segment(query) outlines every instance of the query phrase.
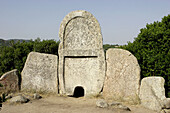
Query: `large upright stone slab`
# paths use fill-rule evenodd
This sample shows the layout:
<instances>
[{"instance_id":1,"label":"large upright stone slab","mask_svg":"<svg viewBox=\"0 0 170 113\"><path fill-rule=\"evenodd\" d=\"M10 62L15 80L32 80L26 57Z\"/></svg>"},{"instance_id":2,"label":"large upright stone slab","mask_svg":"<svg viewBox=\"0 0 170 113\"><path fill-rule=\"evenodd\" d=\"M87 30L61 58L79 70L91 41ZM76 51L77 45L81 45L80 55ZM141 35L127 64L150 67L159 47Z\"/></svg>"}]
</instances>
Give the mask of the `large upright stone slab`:
<instances>
[{"instance_id":1,"label":"large upright stone slab","mask_svg":"<svg viewBox=\"0 0 170 113\"><path fill-rule=\"evenodd\" d=\"M86 11L78 10L80 11L74 11L70 13L65 17L61 23L60 28L59 35L60 39L59 50L58 49L59 55L59 82L60 94L73 95L75 90L76 89L80 88L80 87L84 89L84 94L85 96L92 95L97 95L102 89L105 76L105 60L103 48L102 36L100 26L98 22L94 16L90 13Z\"/></svg>"},{"instance_id":2,"label":"large upright stone slab","mask_svg":"<svg viewBox=\"0 0 170 113\"><path fill-rule=\"evenodd\" d=\"M30 52L28 56L24 67L21 74L22 76L22 90L28 90L35 91L40 92L38 91L47 92L51 92L58 93L58 84L57 73L57 69L58 57L55 55L40 53L34 52Z\"/></svg>"},{"instance_id":3,"label":"large upright stone slab","mask_svg":"<svg viewBox=\"0 0 170 113\"><path fill-rule=\"evenodd\" d=\"M154 110L159 112L163 109L161 108L166 108L166 102L168 102L168 101L165 96L165 92L164 83L165 81L163 77L145 77L147 78L143 78L141 82L140 91L140 95L141 105L143 105L143 106L152 110ZM168 106L167 107L168 109Z\"/></svg>"},{"instance_id":4,"label":"large upright stone slab","mask_svg":"<svg viewBox=\"0 0 170 113\"><path fill-rule=\"evenodd\" d=\"M119 101L127 101L133 103L138 103L139 99L138 97L139 91L140 72L140 68L137 60L135 56L130 53L129 51L121 49L113 48L110 49L106 51L106 62L107 66L105 84L104 82L103 96L108 99L113 99Z\"/></svg>"}]
</instances>

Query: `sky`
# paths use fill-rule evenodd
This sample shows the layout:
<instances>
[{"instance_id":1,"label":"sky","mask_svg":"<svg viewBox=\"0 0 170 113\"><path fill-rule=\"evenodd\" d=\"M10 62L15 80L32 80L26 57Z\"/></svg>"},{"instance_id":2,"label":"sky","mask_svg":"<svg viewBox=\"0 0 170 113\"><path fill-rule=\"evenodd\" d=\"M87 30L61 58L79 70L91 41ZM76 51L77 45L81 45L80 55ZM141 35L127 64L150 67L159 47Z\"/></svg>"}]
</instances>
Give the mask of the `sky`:
<instances>
[{"instance_id":1,"label":"sky","mask_svg":"<svg viewBox=\"0 0 170 113\"><path fill-rule=\"evenodd\" d=\"M60 24L63 19L69 12L77 10L85 10L93 14L96 18L100 24L103 37L103 44L117 44L122 45L127 44L128 41L133 42L134 38L140 33L140 29L145 27L147 23L152 23L155 21L161 21L162 18L170 13L170 0L0 0L0 38L7 40L8 39L35 39L38 37L41 39L53 39L57 41L60 39L58 35Z\"/></svg>"}]
</instances>

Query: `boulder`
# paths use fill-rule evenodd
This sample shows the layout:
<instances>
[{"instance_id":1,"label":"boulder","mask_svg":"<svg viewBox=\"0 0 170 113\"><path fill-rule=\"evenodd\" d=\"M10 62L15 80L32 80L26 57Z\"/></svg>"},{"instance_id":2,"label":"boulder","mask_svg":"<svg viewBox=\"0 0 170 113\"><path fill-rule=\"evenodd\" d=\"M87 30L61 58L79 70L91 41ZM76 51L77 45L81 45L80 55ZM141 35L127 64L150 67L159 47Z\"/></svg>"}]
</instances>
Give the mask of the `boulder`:
<instances>
[{"instance_id":1,"label":"boulder","mask_svg":"<svg viewBox=\"0 0 170 113\"><path fill-rule=\"evenodd\" d=\"M17 95L19 96L12 97L10 100L10 103L13 103L11 104L16 103L26 103L30 100L29 99L21 95Z\"/></svg>"},{"instance_id":2,"label":"boulder","mask_svg":"<svg viewBox=\"0 0 170 113\"><path fill-rule=\"evenodd\" d=\"M13 69L15 70L12 70L2 75L0 79L0 83L2 86L0 88L0 92L3 91L4 93L15 92L19 90L19 82L18 73L17 69Z\"/></svg>"},{"instance_id":3,"label":"boulder","mask_svg":"<svg viewBox=\"0 0 170 113\"><path fill-rule=\"evenodd\" d=\"M164 113L170 113L170 109L164 109Z\"/></svg>"},{"instance_id":4,"label":"boulder","mask_svg":"<svg viewBox=\"0 0 170 113\"><path fill-rule=\"evenodd\" d=\"M113 102L109 104L110 107L116 109L124 110L129 111L131 111L130 108L124 105L122 105L122 103L117 102Z\"/></svg>"},{"instance_id":5,"label":"boulder","mask_svg":"<svg viewBox=\"0 0 170 113\"><path fill-rule=\"evenodd\" d=\"M131 111L129 107L126 106L119 102L113 102L108 104L104 99L99 99L98 101L97 99L96 105L97 107L104 108L118 109L120 110Z\"/></svg>"},{"instance_id":6,"label":"boulder","mask_svg":"<svg viewBox=\"0 0 170 113\"><path fill-rule=\"evenodd\" d=\"M108 104L110 105L108 106L117 106L122 104L119 102L112 102Z\"/></svg>"},{"instance_id":7,"label":"boulder","mask_svg":"<svg viewBox=\"0 0 170 113\"><path fill-rule=\"evenodd\" d=\"M38 93L34 93L33 96L34 99L38 99L42 98Z\"/></svg>"},{"instance_id":8,"label":"boulder","mask_svg":"<svg viewBox=\"0 0 170 113\"><path fill-rule=\"evenodd\" d=\"M97 100L96 105L98 107L103 108L107 108L108 107L108 103L103 99L99 99L101 100Z\"/></svg>"},{"instance_id":9,"label":"boulder","mask_svg":"<svg viewBox=\"0 0 170 113\"><path fill-rule=\"evenodd\" d=\"M57 70L58 57L55 55L40 53L34 52L30 52L28 56L25 64L21 74L22 76L22 90L30 91L34 91L39 92L37 91L44 92L51 92L58 93L58 87Z\"/></svg>"},{"instance_id":10,"label":"boulder","mask_svg":"<svg viewBox=\"0 0 170 113\"><path fill-rule=\"evenodd\" d=\"M103 97L106 99L112 99L116 101L124 101L133 103L139 103L139 96L138 98L139 92L140 73L140 68L138 62L136 58L133 54L126 50L115 48L110 48L110 49L106 51L106 64L107 64L106 76L104 84L103 93Z\"/></svg>"},{"instance_id":11,"label":"boulder","mask_svg":"<svg viewBox=\"0 0 170 113\"><path fill-rule=\"evenodd\" d=\"M165 81L163 77L145 77L147 78L143 78L141 82L140 91L140 95L141 105L152 110L154 110L159 112L165 107L165 103L164 105L166 99L165 94L164 83Z\"/></svg>"},{"instance_id":12,"label":"boulder","mask_svg":"<svg viewBox=\"0 0 170 113\"><path fill-rule=\"evenodd\" d=\"M164 101L164 104L166 109L170 109L170 98L166 98Z\"/></svg>"},{"instance_id":13,"label":"boulder","mask_svg":"<svg viewBox=\"0 0 170 113\"><path fill-rule=\"evenodd\" d=\"M131 111L129 107L123 105L119 105L115 108L128 111Z\"/></svg>"},{"instance_id":14,"label":"boulder","mask_svg":"<svg viewBox=\"0 0 170 113\"><path fill-rule=\"evenodd\" d=\"M10 94L8 94L5 98L6 100L12 98L14 94L12 93Z\"/></svg>"}]
</instances>

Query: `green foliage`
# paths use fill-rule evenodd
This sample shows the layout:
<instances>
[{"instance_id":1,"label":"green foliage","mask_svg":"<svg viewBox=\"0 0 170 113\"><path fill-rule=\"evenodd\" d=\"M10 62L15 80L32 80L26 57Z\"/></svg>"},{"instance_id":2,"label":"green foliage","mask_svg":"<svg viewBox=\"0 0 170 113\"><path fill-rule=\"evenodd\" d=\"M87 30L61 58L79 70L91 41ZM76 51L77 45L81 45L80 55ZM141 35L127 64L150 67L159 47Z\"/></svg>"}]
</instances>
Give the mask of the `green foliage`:
<instances>
[{"instance_id":1,"label":"green foliage","mask_svg":"<svg viewBox=\"0 0 170 113\"><path fill-rule=\"evenodd\" d=\"M104 52L105 52L110 48L114 48L118 46L118 44L114 45L106 44L103 45Z\"/></svg>"},{"instance_id":2,"label":"green foliage","mask_svg":"<svg viewBox=\"0 0 170 113\"><path fill-rule=\"evenodd\" d=\"M54 54L58 55L58 49L59 41L57 42L53 40L46 40L40 41L40 39L37 39L34 41L31 40L26 42L25 41L21 41L15 42L12 40L8 43L11 43L7 46L0 46L0 76L4 73L9 71L13 69L18 69L19 73L19 76L23 68L28 54L32 51L44 53Z\"/></svg>"},{"instance_id":3,"label":"green foliage","mask_svg":"<svg viewBox=\"0 0 170 113\"><path fill-rule=\"evenodd\" d=\"M3 86L0 82L0 87L4 87Z\"/></svg>"},{"instance_id":4,"label":"green foliage","mask_svg":"<svg viewBox=\"0 0 170 113\"><path fill-rule=\"evenodd\" d=\"M170 96L170 53L170 15L163 17L161 22L156 22L149 24L146 25L146 28L142 28L139 33L137 39L136 37L133 43L129 42L128 41L128 45L127 45L120 47L128 50L134 54L137 58L141 68L141 74L143 79L143 77L154 76L160 76L164 77L165 81L166 94L169 98Z\"/></svg>"},{"instance_id":5,"label":"green foliage","mask_svg":"<svg viewBox=\"0 0 170 113\"><path fill-rule=\"evenodd\" d=\"M34 51L38 52L43 53L55 54L58 55L58 48L59 42L60 41L56 42L53 40L43 40L42 42L39 40L35 40L34 47Z\"/></svg>"}]
</instances>

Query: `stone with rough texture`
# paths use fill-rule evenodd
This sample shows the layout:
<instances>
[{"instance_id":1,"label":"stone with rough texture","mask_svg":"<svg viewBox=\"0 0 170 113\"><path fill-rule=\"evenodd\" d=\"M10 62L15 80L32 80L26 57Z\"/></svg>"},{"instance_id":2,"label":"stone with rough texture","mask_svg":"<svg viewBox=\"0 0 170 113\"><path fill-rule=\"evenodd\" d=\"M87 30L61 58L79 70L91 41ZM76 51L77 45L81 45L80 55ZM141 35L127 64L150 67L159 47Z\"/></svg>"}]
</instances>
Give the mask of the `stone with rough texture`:
<instances>
[{"instance_id":1,"label":"stone with rough texture","mask_svg":"<svg viewBox=\"0 0 170 113\"><path fill-rule=\"evenodd\" d=\"M2 91L7 93L10 92L14 92L19 90L19 82L18 73L17 69L15 69L13 70L8 72L2 75L0 79L0 85L1 83L2 87L0 87L0 93Z\"/></svg>"},{"instance_id":2,"label":"stone with rough texture","mask_svg":"<svg viewBox=\"0 0 170 113\"><path fill-rule=\"evenodd\" d=\"M164 113L170 113L170 109L164 109Z\"/></svg>"},{"instance_id":3,"label":"stone with rough texture","mask_svg":"<svg viewBox=\"0 0 170 113\"><path fill-rule=\"evenodd\" d=\"M108 103L103 99L98 100L96 102L96 106L102 108L107 108L108 107Z\"/></svg>"},{"instance_id":4,"label":"stone with rough texture","mask_svg":"<svg viewBox=\"0 0 170 113\"><path fill-rule=\"evenodd\" d=\"M12 98L13 97L13 93L9 94L6 96L5 97L6 100Z\"/></svg>"},{"instance_id":5,"label":"stone with rough texture","mask_svg":"<svg viewBox=\"0 0 170 113\"><path fill-rule=\"evenodd\" d=\"M164 100L166 99L165 94L164 83L165 81L163 77L145 77L147 78L143 78L141 82L140 91L140 95L141 105L152 110L154 110L160 112L165 105L164 104Z\"/></svg>"},{"instance_id":6,"label":"stone with rough texture","mask_svg":"<svg viewBox=\"0 0 170 113\"><path fill-rule=\"evenodd\" d=\"M106 65L107 63L106 77L103 90L103 97L106 99L112 99L118 101L127 101L133 103L138 103L139 99L138 94L139 94L139 90L140 72L140 68L137 60L135 56L130 53L129 51L121 49L116 48L112 48L106 51Z\"/></svg>"},{"instance_id":7,"label":"stone with rough texture","mask_svg":"<svg viewBox=\"0 0 170 113\"><path fill-rule=\"evenodd\" d=\"M112 102L108 104L111 106L117 106L123 104L119 102Z\"/></svg>"},{"instance_id":8,"label":"stone with rough texture","mask_svg":"<svg viewBox=\"0 0 170 113\"><path fill-rule=\"evenodd\" d=\"M28 56L25 65L21 74L22 76L22 90L32 91L36 91L51 92L58 93L58 87L57 70L57 65L58 57L55 55L40 53L34 52L30 52Z\"/></svg>"},{"instance_id":9,"label":"stone with rough texture","mask_svg":"<svg viewBox=\"0 0 170 113\"><path fill-rule=\"evenodd\" d=\"M30 100L29 99L21 95L17 96L16 96L10 99L10 103L26 103Z\"/></svg>"},{"instance_id":10,"label":"stone with rough texture","mask_svg":"<svg viewBox=\"0 0 170 113\"><path fill-rule=\"evenodd\" d=\"M129 111L131 111L130 108L124 105L121 104L123 103L117 102L113 102L109 104L110 107L115 109L119 109Z\"/></svg>"},{"instance_id":11,"label":"stone with rough texture","mask_svg":"<svg viewBox=\"0 0 170 113\"><path fill-rule=\"evenodd\" d=\"M166 98L164 101L164 104L166 109L170 109L170 98Z\"/></svg>"},{"instance_id":12,"label":"stone with rough texture","mask_svg":"<svg viewBox=\"0 0 170 113\"><path fill-rule=\"evenodd\" d=\"M119 109L129 111L131 111L130 108L121 104L120 105L114 106L112 105L111 107L115 109Z\"/></svg>"},{"instance_id":13,"label":"stone with rough texture","mask_svg":"<svg viewBox=\"0 0 170 113\"><path fill-rule=\"evenodd\" d=\"M65 17L61 23L60 28L59 35L60 39L59 50L58 49L59 55L59 84L60 94L67 95L73 95L76 88L81 86L84 90L84 95L86 96L97 95L101 92L103 86L105 75L105 58L103 48L102 36L100 26L98 22L94 16L90 13L86 11L80 10L76 11L74 11L65 16Z\"/></svg>"},{"instance_id":14,"label":"stone with rough texture","mask_svg":"<svg viewBox=\"0 0 170 113\"><path fill-rule=\"evenodd\" d=\"M33 96L34 99L41 99L42 98L38 93L34 93Z\"/></svg>"}]
</instances>

